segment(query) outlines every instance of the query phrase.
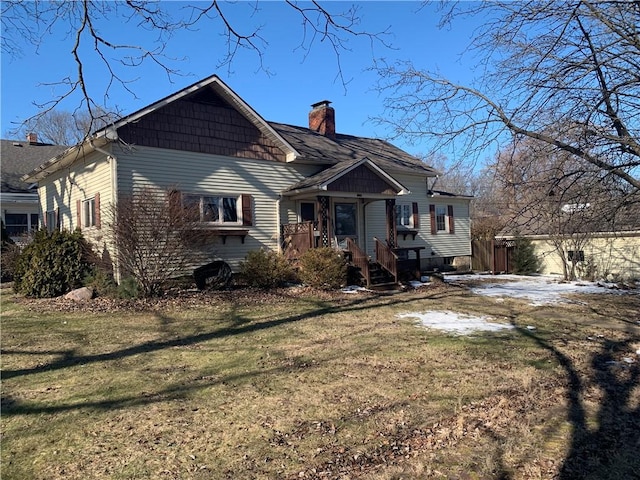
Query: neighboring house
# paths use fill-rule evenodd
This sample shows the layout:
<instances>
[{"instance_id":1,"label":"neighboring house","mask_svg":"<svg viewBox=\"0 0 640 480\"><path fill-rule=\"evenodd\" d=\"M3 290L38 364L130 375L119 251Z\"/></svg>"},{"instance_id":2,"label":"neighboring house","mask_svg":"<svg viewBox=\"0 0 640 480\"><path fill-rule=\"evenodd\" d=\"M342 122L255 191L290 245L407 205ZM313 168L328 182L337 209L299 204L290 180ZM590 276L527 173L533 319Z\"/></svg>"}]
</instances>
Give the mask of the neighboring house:
<instances>
[{"instance_id":1,"label":"neighboring house","mask_svg":"<svg viewBox=\"0 0 640 480\"><path fill-rule=\"evenodd\" d=\"M9 235L16 242L23 241L30 233L39 228L40 224L40 215L37 186L34 182L28 183L22 181L21 177L49 159L63 152L67 147L37 142L37 136L33 133L28 135L27 141L0 140L0 161L1 177L0 206L2 213L2 219Z\"/></svg>"},{"instance_id":2,"label":"neighboring house","mask_svg":"<svg viewBox=\"0 0 640 480\"><path fill-rule=\"evenodd\" d=\"M469 264L470 246L469 197L430 191L437 172L416 158L385 141L340 134L335 131L335 112L326 100L312 106L307 128L266 121L214 74L95 133L91 139L40 166L24 177L27 182L38 182L41 206L47 226L69 229L81 228L86 237L102 248L111 249L106 219L110 207L119 197L144 188L157 188L179 192L184 205L199 205L203 226L216 236L202 254L201 263L222 259L236 270L249 251L263 248L282 251L292 259L307 249L322 246L341 247L370 281L369 266L381 267L396 278L403 268L415 273L461 260Z\"/></svg>"},{"instance_id":3,"label":"neighboring house","mask_svg":"<svg viewBox=\"0 0 640 480\"><path fill-rule=\"evenodd\" d=\"M540 262L541 273L566 276L574 264L578 278L593 279L640 279L640 213L636 205L623 211L617 211L616 220L585 222L572 229L559 230L555 234L550 231L552 227L539 225L520 228L521 236L530 240L534 248L534 253ZM508 253L514 246L515 234L504 232L496 238L494 253L500 271L512 271L512 256ZM570 213L571 205L564 205L558 215ZM584 204L585 209L590 204Z\"/></svg>"}]
</instances>

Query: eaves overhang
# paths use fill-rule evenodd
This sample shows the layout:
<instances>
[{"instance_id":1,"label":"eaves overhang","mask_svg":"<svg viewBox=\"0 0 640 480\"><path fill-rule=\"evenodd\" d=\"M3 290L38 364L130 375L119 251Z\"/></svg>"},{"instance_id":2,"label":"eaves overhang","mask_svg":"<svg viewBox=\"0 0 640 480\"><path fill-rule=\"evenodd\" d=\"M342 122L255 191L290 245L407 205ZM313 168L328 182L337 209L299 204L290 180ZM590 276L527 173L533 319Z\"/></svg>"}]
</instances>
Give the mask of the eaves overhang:
<instances>
[{"instance_id":1,"label":"eaves overhang","mask_svg":"<svg viewBox=\"0 0 640 480\"><path fill-rule=\"evenodd\" d=\"M21 181L29 183L35 183L40 181L50 175L71 165L77 160L84 157L99 148L103 147L111 141L106 135L93 137L75 146L69 148L59 155L49 160L28 173L22 176Z\"/></svg>"}]
</instances>

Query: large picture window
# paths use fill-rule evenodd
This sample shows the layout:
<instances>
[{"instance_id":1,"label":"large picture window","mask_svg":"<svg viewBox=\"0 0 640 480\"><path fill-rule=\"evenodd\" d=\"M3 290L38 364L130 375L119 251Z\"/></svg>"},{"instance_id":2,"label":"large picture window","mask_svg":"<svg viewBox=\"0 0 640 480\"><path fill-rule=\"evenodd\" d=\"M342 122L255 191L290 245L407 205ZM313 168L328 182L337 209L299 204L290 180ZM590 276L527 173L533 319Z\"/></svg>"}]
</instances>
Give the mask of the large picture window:
<instances>
[{"instance_id":1,"label":"large picture window","mask_svg":"<svg viewBox=\"0 0 640 480\"><path fill-rule=\"evenodd\" d=\"M240 214L238 210L239 202L238 196L215 196L187 194L183 198L183 205L188 209L192 210L194 215L198 217L200 221L204 222L220 224L236 224L240 222Z\"/></svg>"}]
</instances>

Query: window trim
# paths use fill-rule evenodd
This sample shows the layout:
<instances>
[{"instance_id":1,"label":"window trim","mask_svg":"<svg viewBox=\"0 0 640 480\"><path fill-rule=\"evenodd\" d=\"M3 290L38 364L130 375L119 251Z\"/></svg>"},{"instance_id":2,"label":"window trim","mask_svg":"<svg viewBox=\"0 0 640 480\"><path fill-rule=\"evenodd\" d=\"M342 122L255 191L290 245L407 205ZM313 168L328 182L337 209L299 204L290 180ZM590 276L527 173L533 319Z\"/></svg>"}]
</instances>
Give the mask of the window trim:
<instances>
[{"instance_id":1,"label":"window trim","mask_svg":"<svg viewBox=\"0 0 640 480\"><path fill-rule=\"evenodd\" d=\"M78 228L82 228L101 229L100 202L100 193L98 192L92 196L76 200L76 220Z\"/></svg>"},{"instance_id":2,"label":"window trim","mask_svg":"<svg viewBox=\"0 0 640 480\"><path fill-rule=\"evenodd\" d=\"M396 227L401 228L405 228L409 229L414 228L414 221L413 214L412 205L408 203L401 203L395 205ZM407 223L402 222L407 219Z\"/></svg>"},{"instance_id":3,"label":"window trim","mask_svg":"<svg viewBox=\"0 0 640 480\"><path fill-rule=\"evenodd\" d=\"M227 227L250 226L253 224L252 203L252 196L247 194L233 194L217 193L213 194L205 193L192 193L188 192L182 194L182 206L185 210L191 204L195 206L195 202L190 204L190 199L194 200L197 198L199 214L199 219L196 221L206 226L219 227ZM218 199L217 206L218 210L217 215L219 220L209 220L205 218L205 199L214 199ZM235 206L235 220L229 221L224 221L224 199L233 199Z\"/></svg>"},{"instance_id":4,"label":"window trim","mask_svg":"<svg viewBox=\"0 0 640 480\"><path fill-rule=\"evenodd\" d=\"M60 221L59 208L54 208L56 209L46 211L43 220L45 229L50 233L54 231L60 230Z\"/></svg>"},{"instance_id":5,"label":"window trim","mask_svg":"<svg viewBox=\"0 0 640 480\"><path fill-rule=\"evenodd\" d=\"M4 211L4 221L5 227L10 237L21 237L32 233L38 230L40 221L40 216L38 213L26 212L12 212ZM16 223L12 224L7 221L8 216L19 216L25 215L26 223ZM12 227L20 227L21 231L17 233L11 233ZM35 223L34 220L34 215L35 217Z\"/></svg>"},{"instance_id":6,"label":"window trim","mask_svg":"<svg viewBox=\"0 0 640 480\"><path fill-rule=\"evenodd\" d=\"M453 234L455 233L454 205L436 204L430 204L429 206L431 234L435 235L444 233Z\"/></svg>"},{"instance_id":7,"label":"window trim","mask_svg":"<svg viewBox=\"0 0 640 480\"><path fill-rule=\"evenodd\" d=\"M82 223L82 227L92 228L96 226L96 218L95 197L91 197L82 201L81 206Z\"/></svg>"},{"instance_id":8,"label":"window trim","mask_svg":"<svg viewBox=\"0 0 640 480\"><path fill-rule=\"evenodd\" d=\"M436 205L435 213L436 219L436 232L447 232L447 207L444 205Z\"/></svg>"}]
</instances>

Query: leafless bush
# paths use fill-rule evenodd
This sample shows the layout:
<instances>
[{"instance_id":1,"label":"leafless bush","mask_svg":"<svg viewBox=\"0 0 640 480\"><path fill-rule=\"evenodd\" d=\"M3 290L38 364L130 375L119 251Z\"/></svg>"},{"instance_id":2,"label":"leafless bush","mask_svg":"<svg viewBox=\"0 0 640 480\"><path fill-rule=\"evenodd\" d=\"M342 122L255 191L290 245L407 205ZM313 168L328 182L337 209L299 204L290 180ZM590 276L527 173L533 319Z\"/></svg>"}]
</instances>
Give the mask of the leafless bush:
<instances>
[{"instance_id":1,"label":"leafless bush","mask_svg":"<svg viewBox=\"0 0 640 480\"><path fill-rule=\"evenodd\" d=\"M185 272L186 268L194 261L194 246L201 244L206 236L206 231L198 227L199 214L187 211L190 207L183 207L180 192L155 190L150 188L145 188L130 195L120 197L116 205L111 206L112 229L115 245L115 257L122 277L131 276L136 280L143 296L154 296L161 292L163 284L168 280Z\"/></svg>"}]
</instances>

